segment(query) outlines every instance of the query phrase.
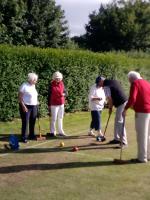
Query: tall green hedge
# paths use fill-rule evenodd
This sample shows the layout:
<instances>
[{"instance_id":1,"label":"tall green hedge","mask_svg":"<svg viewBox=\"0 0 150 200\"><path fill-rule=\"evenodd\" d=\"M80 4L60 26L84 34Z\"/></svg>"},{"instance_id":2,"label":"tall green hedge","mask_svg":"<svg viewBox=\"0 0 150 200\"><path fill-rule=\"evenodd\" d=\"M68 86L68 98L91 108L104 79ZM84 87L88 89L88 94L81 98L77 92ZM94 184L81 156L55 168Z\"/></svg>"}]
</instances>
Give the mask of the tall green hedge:
<instances>
[{"instance_id":1,"label":"tall green hedge","mask_svg":"<svg viewBox=\"0 0 150 200\"><path fill-rule=\"evenodd\" d=\"M38 74L39 78L37 86L37 89L39 93L40 107L40 112L44 117L47 113L47 95L48 85L51 80L52 74L57 70L63 73L65 85L68 91L68 103L66 106L66 111L70 112L78 110L83 110L87 109L88 105L88 101L87 97L90 86L95 82L95 78L100 74L106 77L111 78L118 78L122 83L127 92L128 86L126 75L129 70L132 69L140 71L149 78L150 76L149 68L150 64L150 55L142 56L136 56L131 54L119 53L94 53L86 51L73 50L44 49L29 47L18 47L1 45L0 48L0 121L10 120L14 118L19 116L18 107L18 91L19 87L23 82L27 81L27 74L30 72L34 72Z\"/></svg>"}]
</instances>

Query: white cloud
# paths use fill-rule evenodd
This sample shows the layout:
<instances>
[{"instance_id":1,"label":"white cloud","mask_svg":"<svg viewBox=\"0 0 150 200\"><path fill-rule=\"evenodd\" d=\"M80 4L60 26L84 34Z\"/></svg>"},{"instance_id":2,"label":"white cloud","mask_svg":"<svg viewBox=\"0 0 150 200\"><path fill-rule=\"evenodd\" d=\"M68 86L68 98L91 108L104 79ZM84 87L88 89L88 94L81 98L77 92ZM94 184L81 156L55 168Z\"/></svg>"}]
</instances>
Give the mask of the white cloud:
<instances>
[{"instance_id":1,"label":"white cloud","mask_svg":"<svg viewBox=\"0 0 150 200\"><path fill-rule=\"evenodd\" d=\"M88 18L89 14L93 12L94 10L98 10L100 6L101 3L106 4L104 3L108 3L112 0L55 0L57 5L61 5L61 8L65 11L65 15L69 25L70 33L71 36L84 34L85 33L85 29L84 27L88 22Z\"/></svg>"}]
</instances>

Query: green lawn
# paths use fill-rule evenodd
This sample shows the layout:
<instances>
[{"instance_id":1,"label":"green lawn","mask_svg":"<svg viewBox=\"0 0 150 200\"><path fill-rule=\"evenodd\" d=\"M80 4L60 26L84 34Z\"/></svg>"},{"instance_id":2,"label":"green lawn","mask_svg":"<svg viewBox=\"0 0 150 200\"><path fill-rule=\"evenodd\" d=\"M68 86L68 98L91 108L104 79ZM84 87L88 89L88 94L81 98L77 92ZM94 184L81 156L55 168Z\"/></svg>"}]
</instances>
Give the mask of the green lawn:
<instances>
[{"instance_id":1,"label":"green lawn","mask_svg":"<svg viewBox=\"0 0 150 200\"><path fill-rule=\"evenodd\" d=\"M90 120L90 112L82 112L84 113L66 114L64 120L64 130L70 136L65 139L60 138L48 139L45 141L31 141L27 144L20 144L20 150L16 152L6 152L3 148L3 144L7 142L7 138L1 138L0 145L1 149L0 158L0 199L3 200L59 200L128 200L132 199L141 200L150 200L149 188L150 182L150 164L133 164L129 163L124 165L116 165L112 162L114 158L119 158L120 154L120 149L116 149L113 145L108 145L107 142L113 138L113 121L114 115L111 117L106 134L107 141L103 143L98 142L93 138L87 136ZM134 113L129 111L126 120L126 124L129 144L127 148L123 149L123 160L135 158L137 149L134 126ZM11 133L20 134L20 120L15 120L14 122L4 123L0 123L1 128L0 135L6 135ZM45 118L40 120L42 132L44 134L49 131L49 119ZM103 128L104 129L108 115L107 111L104 111L102 116ZM72 152L72 146L79 146L79 151L75 152ZM60 148L59 145L62 140L65 144L64 148ZM38 125L35 130L38 134Z\"/></svg>"}]
</instances>

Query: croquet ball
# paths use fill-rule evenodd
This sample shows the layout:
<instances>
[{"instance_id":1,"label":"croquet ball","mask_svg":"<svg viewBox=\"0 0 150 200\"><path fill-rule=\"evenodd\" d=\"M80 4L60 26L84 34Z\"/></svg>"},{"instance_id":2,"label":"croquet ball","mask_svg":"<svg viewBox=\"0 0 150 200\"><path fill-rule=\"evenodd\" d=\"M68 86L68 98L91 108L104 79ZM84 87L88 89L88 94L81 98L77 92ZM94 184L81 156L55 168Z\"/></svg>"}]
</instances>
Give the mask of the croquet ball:
<instances>
[{"instance_id":1,"label":"croquet ball","mask_svg":"<svg viewBox=\"0 0 150 200\"><path fill-rule=\"evenodd\" d=\"M64 147L65 143L64 145L64 142L60 142L60 147Z\"/></svg>"},{"instance_id":2,"label":"croquet ball","mask_svg":"<svg viewBox=\"0 0 150 200\"><path fill-rule=\"evenodd\" d=\"M73 146L73 151L78 151L79 149L76 145L74 148Z\"/></svg>"}]
</instances>

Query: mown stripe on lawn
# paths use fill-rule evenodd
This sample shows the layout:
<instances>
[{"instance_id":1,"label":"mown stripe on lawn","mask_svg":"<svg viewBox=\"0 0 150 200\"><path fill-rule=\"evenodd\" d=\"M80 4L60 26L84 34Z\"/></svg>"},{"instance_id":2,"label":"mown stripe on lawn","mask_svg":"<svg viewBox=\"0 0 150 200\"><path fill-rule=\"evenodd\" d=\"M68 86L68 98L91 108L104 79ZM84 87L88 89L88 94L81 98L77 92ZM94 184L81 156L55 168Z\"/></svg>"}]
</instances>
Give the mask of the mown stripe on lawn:
<instances>
[{"instance_id":1,"label":"mown stripe on lawn","mask_svg":"<svg viewBox=\"0 0 150 200\"><path fill-rule=\"evenodd\" d=\"M48 141L38 143L38 144L33 145L25 147L25 148L20 149L16 151L12 151L15 153L19 151L24 151L24 150L32 148L43 145L44 144L52 143L54 140L46 140ZM0 155L0 157L2 157L12 154L12 152L8 153L10 152L6 153L4 153ZM77 132L77 136L79 134L85 133L85 129L83 132ZM58 137L59 140L61 137ZM53 148L52 146L51 148ZM63 137L62 138L63 140ZM56 139L57 139L57 138L56 137Z\"/></svg>"}]
</instances>

